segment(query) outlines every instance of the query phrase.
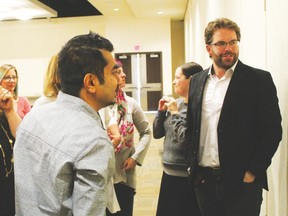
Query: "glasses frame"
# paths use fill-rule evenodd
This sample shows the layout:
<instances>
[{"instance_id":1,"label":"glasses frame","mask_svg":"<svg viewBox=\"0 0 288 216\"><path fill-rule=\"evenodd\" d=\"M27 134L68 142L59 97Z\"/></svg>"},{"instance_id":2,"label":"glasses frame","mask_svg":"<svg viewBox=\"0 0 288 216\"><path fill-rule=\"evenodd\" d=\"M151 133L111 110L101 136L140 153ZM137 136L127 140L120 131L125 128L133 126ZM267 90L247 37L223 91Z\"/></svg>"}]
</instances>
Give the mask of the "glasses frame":
<instances>
[{"instance_id":1,"label":"glasses frame","mask_svg":"<svg viewBox=\"0 0 288 216\"><path fill-rule=\"evenodd\" d=\"M210 45L213 45L220 48L225 48L229 45L230 47L234 47L238 46L239 42L240 41L235 39L233 40L229 41L231 42L219 41L214 43L210 43Z\"/></svg>"},{"instance_id":2,"label":"glasses frame","mask_svg":"<svg viewBox=\"0 0 288 216\"><path fill-rule=\"evenodd\" d=\"M11 82L12 79L16 81L17 81L19 77L17 76L12 76L6 75L8 76L4 76L2 80L6 81L7 82Z\"/></svg>"}]
</instances>

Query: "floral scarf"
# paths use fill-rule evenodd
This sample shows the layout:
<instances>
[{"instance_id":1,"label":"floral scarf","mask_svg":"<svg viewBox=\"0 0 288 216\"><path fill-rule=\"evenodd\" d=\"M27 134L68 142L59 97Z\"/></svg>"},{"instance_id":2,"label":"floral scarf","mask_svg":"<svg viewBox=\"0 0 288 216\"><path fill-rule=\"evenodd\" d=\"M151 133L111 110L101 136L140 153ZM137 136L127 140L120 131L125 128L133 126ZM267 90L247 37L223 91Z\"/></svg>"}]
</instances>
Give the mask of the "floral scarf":
<instances>
[{"instance_id":1,"label":"floral scarf","mask_svg":"<svg viewBox=\"0 0 288 216\"><path fill-rule=\"evenodd\" d=\"M134 125L132 117L132 113L130 108L128 105L126 98L127 96L123 89L119 89L118 93L117 94L116 107L114 116L117 116L117 121L121 136L122 136L122 141L116 148L116 152L120 152L123 149L132 147L134 143L133 135L134 133Z\"/></svg>"}]
</instances>

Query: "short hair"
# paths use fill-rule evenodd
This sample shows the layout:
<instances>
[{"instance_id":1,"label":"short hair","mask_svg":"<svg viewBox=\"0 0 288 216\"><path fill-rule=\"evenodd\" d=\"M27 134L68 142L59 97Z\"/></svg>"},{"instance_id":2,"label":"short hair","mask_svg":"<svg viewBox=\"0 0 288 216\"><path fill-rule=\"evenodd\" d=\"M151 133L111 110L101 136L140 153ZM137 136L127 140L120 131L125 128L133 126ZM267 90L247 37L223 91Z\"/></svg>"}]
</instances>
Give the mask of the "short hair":
<instances>
[{"instance_id":1,"label":"short hair","mask_svg":"<svg viewBox=\"0 0 288 216\"><path fill-rule=\"evenodd\" d=\"M2 83L3 79L8 72L9 70L14 69L15 72L17 77L18 77L18 72L15 66L14 66L10 64L5 64L1 66L0 69L0 83ZM15 89L14 90L14 95L13 95L16 100L18 97L18 80L17 80Z\"/></svg>"},{"instance_id":2,"label":"short hair","mask_svg":"<svg viewBox=\"0 0 288 216\"><path fill-rule=\"evenodd\" d=\"M212 38L214 34L214 32L218 30L219 29L229 29L235 31L237 38L238 41L240 41L241 37L240 29L238 25L233 21L229 19L225 18L218 18L213 21L209 22L206 28L204 33L205 37L205 43L207 44L211 44L212 42Z\"/></svg>"},{"instance_id":3,"label":"short hair","mask_svg":"<svg viewBox=\"0 0 288 216\"><path fill-rule=\"evenodd\" d=\"M190 78L191 76L199 72L203 71L203 70L202 66L194 62L190 62L186 63L180 66L181 69L183 74L184 75L186 79Z\"/></svg>"},{"instance_id":4,"label":"short hair","mask_svg":"<svg viewBox=\"0 0 288 216\"><path fill-rule=\"evenodd\" d=\"M59 54L58 58L58 71L60 79L61 87L61 91L74 96L79 97L79 93L83 85L83 80L86 74L89 73L95 74L99 80L100 84L104 83L104 68L106 67L107 63L105 59L100 50L101 49L111 52L114 50L112 43L107 39L95 33L91 32L89 34L79 35L74 37L67 42L62 49Z\"/></svg>"}]
</instances>

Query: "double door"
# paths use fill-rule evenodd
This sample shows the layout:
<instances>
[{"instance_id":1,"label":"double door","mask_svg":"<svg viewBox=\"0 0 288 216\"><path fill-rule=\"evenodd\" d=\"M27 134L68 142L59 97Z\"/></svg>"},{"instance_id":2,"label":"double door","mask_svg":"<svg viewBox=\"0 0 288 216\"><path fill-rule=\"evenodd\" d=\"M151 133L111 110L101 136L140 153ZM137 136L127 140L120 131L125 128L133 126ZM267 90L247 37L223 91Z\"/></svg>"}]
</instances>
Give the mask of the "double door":
<instances>
[{"instance_id":1,"label":"double door","mask_svg":"<svg viewBox=\"0 0 288 216\"><path fill-rule=\"evenodd\" d=\"M162 59L161 52L150 52L148 53L116 53L115 58L119 60L123 65L123 69L126 75L126 81L125 92L130 96L134 98L140 105L144 111L157 111L159 99L162 97Z\"/></svg>"}]
</instances>

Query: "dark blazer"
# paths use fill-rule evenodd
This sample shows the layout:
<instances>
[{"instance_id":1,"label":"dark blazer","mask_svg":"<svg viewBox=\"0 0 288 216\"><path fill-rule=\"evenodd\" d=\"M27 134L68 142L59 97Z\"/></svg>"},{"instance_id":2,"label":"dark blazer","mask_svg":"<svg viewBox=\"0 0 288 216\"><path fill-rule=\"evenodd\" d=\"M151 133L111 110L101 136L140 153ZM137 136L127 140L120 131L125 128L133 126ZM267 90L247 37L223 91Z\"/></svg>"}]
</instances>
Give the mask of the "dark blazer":
<instances>
[{"instance_id":1,"label":"dark blazer","mask_svg":"<svg viewBox=\"0 0 288 216\"><path fill-rule=\"evenodd\" d=\"M266 171L277 148L282 137L281 116L278 104L276 89L271 76L268 72L245 65L240 61L238 61L226 93L223 103L218 125L218 144L221 173L221 181L223 184L224 195L231 196L237 195L241 191L244 175L246 171L251 171L256 177L255 181L259 181L267 191L268 189ZM193 76L190 83L189 100L187 114L187 124L186 141L189 149L188 161L190 165L191 177L194 179L197 169L198 162L197 157L199 145L202 101L204 87L207 79L209 69L207 69Z\"/></svg>"}]
</instances>

